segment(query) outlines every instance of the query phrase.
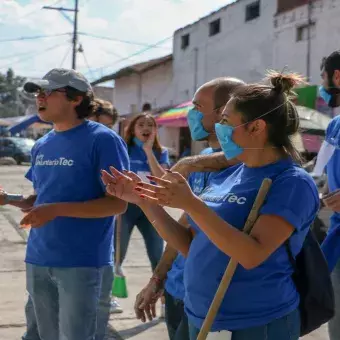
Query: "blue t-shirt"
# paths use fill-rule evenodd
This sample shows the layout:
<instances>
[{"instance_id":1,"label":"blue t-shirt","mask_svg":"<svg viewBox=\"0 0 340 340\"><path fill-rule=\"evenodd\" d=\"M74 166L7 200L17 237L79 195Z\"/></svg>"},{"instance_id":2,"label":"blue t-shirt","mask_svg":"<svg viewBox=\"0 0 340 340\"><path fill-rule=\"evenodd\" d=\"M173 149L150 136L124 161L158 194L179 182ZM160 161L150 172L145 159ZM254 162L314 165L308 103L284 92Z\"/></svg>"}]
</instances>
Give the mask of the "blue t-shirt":
<instances>
[{"instance_id":1,"label":"blue t-shirt","mask_svg":"<svg viewBox=\"0 0 340 340\"><path fill-rule=\"evenodd\" d=\"M326 131L326 141L335 147L334 153L331 157L326 166L326 170L328 181L329 192L332 192L340 188L340 116L335 116L329 124ZM322 248L330 270L332 272L340 257L340 244L339 240L340 230L340 213L334 211L330 219L330 227L328 231L328 235L322 244Z\"/></svg>"},{"instance_id":2,"label":"blue t-shirt","mask_svg":"<svg viewBox=\"0 0 340 340\"><path fill-rule=\"evenodd\" d=\"M141 177L144 181L148 182L149 181L146 177L147 175L151 175L151 171L148 162L146 154L141 146L136 145L132 142L133 144L128 147L128 149L130 160L130 166L132 171ZM160 165L165 165L168 167L170 166L169 155L168 149L163 148L161 153L154 151L154 153Z\"/></svg>"},{"instance_id":3,"label":"blue t-shirt","mask_svg":"<svg viewBox=\"0 0 340 340\"><path fill-rule=\"evenodd\" d=\"M209 208L234 227L241 230L244 226L259 189L264 178L272 178L274 182L259 214L277 215L290 223L296 229L289 241L294 255L301 250L307 232L317 213L319 206L318 192L313 180L303 169L296 166L289 158L263 167L255 168L249 168L243 164L234 166L223 171L216 175L212 173L208 180L206 188L200 196ZM239 265L212 326L212 331L229 330L238 330L267 324L273 320L284 316L297 308L299 303L299 296L291 277L293 270L284 244L263 263L256 268L248 271ZM230 258L215 246L193 221L189 219L192 227L196 230L196 234L191 244L184 271L184 282L186 294L184 299L186 312L191 323L197 328L201 327L226 268Z\"/></svg>"},{"instance_id":4,"label":"blue t-shirt","mask_svg":"<svg viewBox=\"0 0 340 340\"><path fill-rule=\"evenodd\" d=\"M32 150L32 165L26 176L33 184L37 197L35 205L63 202L82 202L105 197L105 187L101 180L101 169L109 170L111 165L119 169L129 169L129 161L126 145L122 138L113 131L95 122L86 121L80 125L64 132L57 132L53 130L37 141ZM58 267L97 267L112 264L114 217L100 218L80 218L58 217L42 227L31 229L27 245L26 262L36 265Z\"/></svg>"},{"instance_id":5,"label":"blue t-shirt","mask_svg":"<svg viewBox=\"0 0 340 340\"><path fill-rule=\"evenodd\" d=\"M335 147L335 150L326 167L326 169L328 180L329 191L331 192L340 189L340 170L339 172L340 166L340 116L336 116L330 123L327 128L326 133L326 138L325 138L327 142ZM331 221L330 230L340 225L340 213L334 212Z\"/></svg>"},{"instance_id":6,"label":"blue t-shirt","mask_svg":"<svg viewBox=\"0 0 340 340\"><path fill-rule=\"evenodd\" d=\"M177 299L184 300L185 291L183 281L183 274L185 263L185 257L179 253L174 262L171 269L167 274L167 279L165 284L165 288L169 294L173 297ZM188 179L188 182L192 190L196 195L200 195L204 189L210 172L195 172L191 173ZM221 149L213 149L209 147L201 151L200 155L207 155L211 154L215 152L221 151Z\"/></svg>"}]
</instances>

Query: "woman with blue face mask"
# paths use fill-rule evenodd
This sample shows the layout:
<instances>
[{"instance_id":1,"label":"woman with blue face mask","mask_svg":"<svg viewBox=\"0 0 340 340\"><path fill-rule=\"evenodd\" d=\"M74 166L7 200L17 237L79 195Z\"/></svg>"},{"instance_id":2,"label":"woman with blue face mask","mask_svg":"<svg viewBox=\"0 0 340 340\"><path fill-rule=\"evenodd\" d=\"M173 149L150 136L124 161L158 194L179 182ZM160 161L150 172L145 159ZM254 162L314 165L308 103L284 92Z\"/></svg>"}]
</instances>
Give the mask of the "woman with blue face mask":
<instances>
[{"instance_id":1,"label":"woman with blue face mask","mask_svg":"<svg viewBox=\"0 0 340 340\"><path fill-rule=\"evenodd\" d=\"M319 208L318 192L312 178L299 165L299 156L289 138L298 131L299 121L297 110L290 97L293 86L299 83L300 78L292 74L285 75L273 73L269 77L271 85L253 84L244 86L235 92L223 111L221 124L216 124L216 134L227 159L238 159L241 163L209 177L206 188L199 196L195 196L182 176L174 173L167 176L167 180L151 177L158 185L143 183L133 174L124 175L112 169L114 175L107 184L109 190L112 186L124 200L137 202L163 238L187 257L184 273L185 296L184 303L190 326L190 340L196 339L226 268L230 258L235 259L239 264L210 331L215 333L227 331L232 340L297 340L300 335L299 295L292 279L293 269L284 243L288 242L294 257L300 252L306 236ZM264 178L271 178L273 183L250 236L243 233L243 228ZM167 214L161 205L183 209L188 215L191 226L195 231L195 235L191 236ZM220 333L221 339L227 335Z\"/></svg>"},{"instance_id":2,"label":"woman with blue face mask","mask_svg":"<svg viewBox=\"0 0 340 340\"><path fill-rule=\"evenodd\" d=\"M168 150L161 146L157 134L157 124L153 116L147 113L143 113L136 116L131 120L126 128L124 138L127 143L130 161L131 170L137 174L144 180L148 181L147 176L152 175L160 177L165 173L165 169L169 168L169 157ZM151 265L153 271L157 265L162 255L164 246L163 240L158 234L141 209L136 204L129 204L126 212L122 217L121 244L121 263L125 258L129 242L134 226L138 228L143 237L146 247L147 252Z\"/></svg>"},{"instance_id":3,"label":"woman with blue face mask","mask_svg":"<svg viewBox=\"0 0 340 340\"><path fill-rule=\"evenodd\" d=\"M161 146L157 134L157 124L154 118L148 112L134 117L126 128L125 136L125 140L127 144L130 160L130 166L132 171L145 181L148 181L147 176L153 175L161 178L165 172L169 167L169 157L168 150ZM130 237L134 226L137 226L143 236L146 246L149 259L151 263L152 270L154 270L163 252L163 240L161 239L139 207L133 204L129 204L127 211L122 217L121 246L121 259L123 263L125 257Z\"/></svg>"}]
</instances>

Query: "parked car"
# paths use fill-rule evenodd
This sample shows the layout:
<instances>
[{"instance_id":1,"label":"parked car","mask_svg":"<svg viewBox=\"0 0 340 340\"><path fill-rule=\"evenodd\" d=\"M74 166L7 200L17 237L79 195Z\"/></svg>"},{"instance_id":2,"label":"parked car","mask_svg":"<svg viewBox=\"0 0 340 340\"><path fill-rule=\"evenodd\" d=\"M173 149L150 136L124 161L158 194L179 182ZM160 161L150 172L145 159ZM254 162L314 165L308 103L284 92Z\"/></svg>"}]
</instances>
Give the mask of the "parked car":
<instances>
[{"instance_id":1,"label":"parked car","mask_svg":"<svg viewBox=\"0 0 340 340\"><path fill-rule=\"evenodd\" d=\"M36 141L27 138L11 137L0 137L0 157L10 157L14 159L18 164L31 162L31 150Z\"/></svg>"}]
</instances>

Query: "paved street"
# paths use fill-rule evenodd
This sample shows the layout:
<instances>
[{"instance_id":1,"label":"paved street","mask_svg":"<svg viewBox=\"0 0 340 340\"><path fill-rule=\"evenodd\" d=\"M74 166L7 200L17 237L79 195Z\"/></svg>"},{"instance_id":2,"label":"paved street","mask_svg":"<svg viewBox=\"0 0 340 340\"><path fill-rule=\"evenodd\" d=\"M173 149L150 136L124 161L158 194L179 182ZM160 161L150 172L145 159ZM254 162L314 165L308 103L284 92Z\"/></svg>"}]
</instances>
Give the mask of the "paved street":
<instances>
[{"instance_id":1,"label":"paved street","mask_svg":"<svg viewBox=\"0 0 340 340\"><path fill-rule=\"evenodd\" d=\"M22 213L10 207L0 207L0 249L1 253L0 262L0 340L19 340L25 328L24 307L26 299L25 284L25 269L24 265L25 241L26 234L17 228L18 223L21 219ZM144 325L135 319L133 309L134 298L143 286L148 282L151 272L141 237L137 230L133 235L124 267L128 282L129 298L120 301L124 309L124 314L112 316L110 322L110 331L109 339L151 339L164 340L168 339L164 323L158 320ZM27 167L8 167L2 166L0 170L0 186L10 192L22 192L27 194L31 192L31 184L23 178ZM304 340L328 340L326 326L314 333L304 338ZM173 215L178 215L178 211L173 211Z\"/></svg>"}]
</instances>

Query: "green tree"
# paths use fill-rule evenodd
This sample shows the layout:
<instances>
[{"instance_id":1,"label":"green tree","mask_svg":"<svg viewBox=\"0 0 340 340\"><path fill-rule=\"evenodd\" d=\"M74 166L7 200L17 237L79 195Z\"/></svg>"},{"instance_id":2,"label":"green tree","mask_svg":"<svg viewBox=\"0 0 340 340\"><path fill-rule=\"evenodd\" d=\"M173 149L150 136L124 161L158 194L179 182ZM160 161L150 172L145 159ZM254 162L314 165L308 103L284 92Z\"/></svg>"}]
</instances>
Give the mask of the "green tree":
<instances>
[{"instance_id":1,"label":"green tree","mask_svg":"<svg viewBox=\"0 0 340 340\"><path fill-rule=\"evenodd\" d=\"M20 102L18 98L18 89L23 86L24 82L25 82L25 78L15 75L13 70L11 68L4 74L0 72L0 117L8 117L19 116L24 114L24 109Z\"/></svg>"}]
</instances>

